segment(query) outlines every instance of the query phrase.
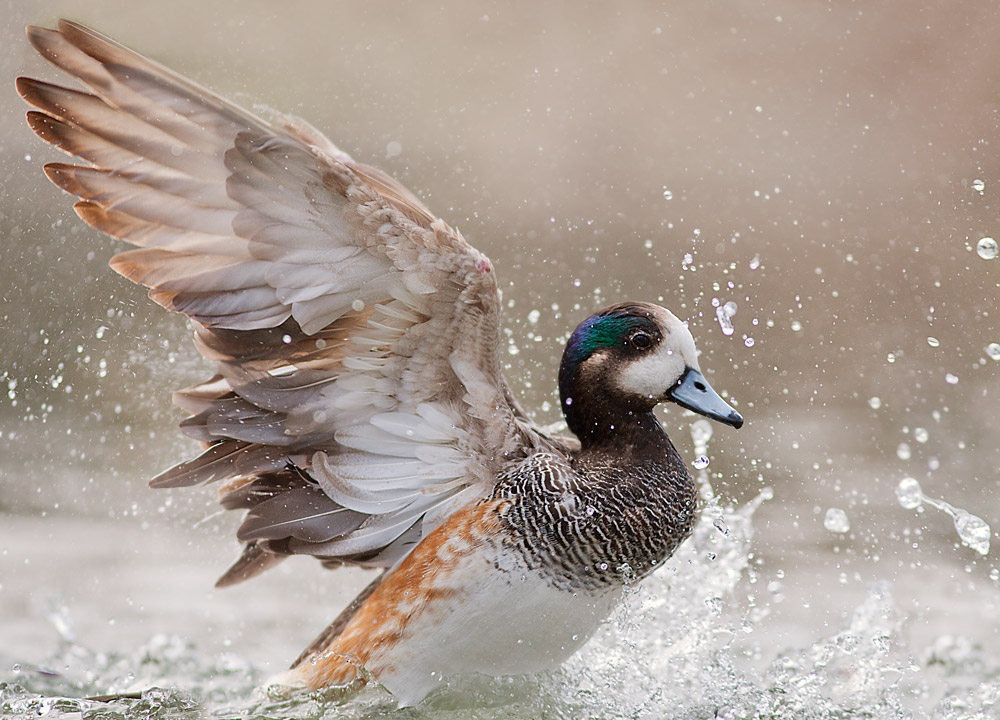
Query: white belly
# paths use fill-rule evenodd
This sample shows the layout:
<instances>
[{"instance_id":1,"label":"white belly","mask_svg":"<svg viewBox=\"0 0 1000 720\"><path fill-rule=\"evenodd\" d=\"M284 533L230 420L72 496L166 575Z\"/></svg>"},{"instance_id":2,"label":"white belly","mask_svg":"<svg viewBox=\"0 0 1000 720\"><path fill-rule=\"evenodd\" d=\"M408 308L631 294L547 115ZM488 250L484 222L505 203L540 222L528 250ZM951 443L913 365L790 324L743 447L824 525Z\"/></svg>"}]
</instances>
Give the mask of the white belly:
<instances>
[{"instance_id":1,"label":"white belly","mask_svg":"<svg viewBox=\"0 0 1000 720\"><path fill-rule=\"evenodd\" d=\"M391 669L380 674L379 681L404 705L415 704L449 675L477 673L493 676L530 673L558 666L579 649L609 615L621 593L614 589L598 596L555 589L535 572L529 570L520 562L505 558L505 564L513 566L500 570L479 554L466 559L455 576L464 578L450 602L436 603L413 619L407 629L411 639L391 652Z\"/></svg>"}]
</instances>

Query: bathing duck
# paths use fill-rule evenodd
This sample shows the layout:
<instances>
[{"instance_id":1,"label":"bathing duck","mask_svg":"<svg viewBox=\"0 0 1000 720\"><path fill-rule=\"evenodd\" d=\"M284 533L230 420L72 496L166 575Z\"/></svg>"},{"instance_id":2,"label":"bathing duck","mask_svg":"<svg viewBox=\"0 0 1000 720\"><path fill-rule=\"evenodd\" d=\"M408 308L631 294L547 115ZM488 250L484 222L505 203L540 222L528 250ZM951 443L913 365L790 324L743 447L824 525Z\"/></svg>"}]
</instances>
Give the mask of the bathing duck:
<instances>
[{"instance_id":1,"label":"bathing duck","mask_svg":"<svg viewBox=\"0 0 1000 720\"><path fill-rule=\"evenodd\" d=\"M174 394L175 402L190 414L181 429L203 444L203 453L154 477L153 488L219 483L220 504L246 513L237 533L243 553L217 584L228 586L259 574L290 555L312 555L328 568L354 564L382 571L278 680L288 686L356 688L374 678L402 705L415 704L451 674L524 674L556 666L576 651L609 615L625 583L648 575L668 558L691 532L696 512L695 484L652 409L666 400L738 429L743 419L705 381L688 327L662 306L627 301L600 310L579 324L568 341L557 376L562 410L575 439L551 435L530 422L501 371L501 306L494 264L393 178L350 157L299 118L263 119L82 25L60 20L57 29L28 28L28 40L45 59L84 83L85 91L20 77L16 88L31 106L26 120L40 138L85 162L44 166L50 181L79 199L74 209L87 224L136 246L113 257L112 269L148 289L152 301L190 318L198 350L217 367L214 378Z\"/></svg>"}]
</instances>

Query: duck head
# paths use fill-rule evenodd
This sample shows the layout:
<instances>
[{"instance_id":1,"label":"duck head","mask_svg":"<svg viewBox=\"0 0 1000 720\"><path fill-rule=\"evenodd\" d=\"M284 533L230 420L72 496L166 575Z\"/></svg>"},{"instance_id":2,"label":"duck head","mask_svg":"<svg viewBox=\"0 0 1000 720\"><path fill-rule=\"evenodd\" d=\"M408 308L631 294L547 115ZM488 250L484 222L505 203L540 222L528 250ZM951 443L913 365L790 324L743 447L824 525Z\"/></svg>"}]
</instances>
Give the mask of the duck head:
<instances>
[{"instance_id":1,"label":"duck head","mask_svg":"<svg viewBox=\"0 0 1000 720\"><path fill-rule=\"evenodd\" d=\"M693 339L686 325L666 309L649 303L628 302L607 307L580 323L569 339L560 365L559 386L563 410L571 430L587 445L587 438L632 418L647 417L659 402L671 401L716 421L738 428L743 425L743 418L715 392L701 373Z\"/></svg>"}]
</instances>

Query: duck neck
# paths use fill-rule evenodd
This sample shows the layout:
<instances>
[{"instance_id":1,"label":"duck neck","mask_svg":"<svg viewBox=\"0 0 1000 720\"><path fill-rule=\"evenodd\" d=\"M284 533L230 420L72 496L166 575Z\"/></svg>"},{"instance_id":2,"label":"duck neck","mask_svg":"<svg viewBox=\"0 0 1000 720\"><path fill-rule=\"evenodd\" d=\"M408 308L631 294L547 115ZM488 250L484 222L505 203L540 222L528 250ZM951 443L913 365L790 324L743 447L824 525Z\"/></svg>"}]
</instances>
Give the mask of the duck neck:
<instances>
[{"instance_id":1,"label":"duck neck","mask_svg":"<svg viewBox=\"0 0 1000 720\"><path fill-rule=\"evenodd\" d=\"M594 453L611 452L617 455L628 454L637 457L662 457L676 452L651 407L642 404L628 403L619 397L589 393L567 394L562 397L563 410L570 430L581 440L581 453Z\"/></svg>"}]
</instances>

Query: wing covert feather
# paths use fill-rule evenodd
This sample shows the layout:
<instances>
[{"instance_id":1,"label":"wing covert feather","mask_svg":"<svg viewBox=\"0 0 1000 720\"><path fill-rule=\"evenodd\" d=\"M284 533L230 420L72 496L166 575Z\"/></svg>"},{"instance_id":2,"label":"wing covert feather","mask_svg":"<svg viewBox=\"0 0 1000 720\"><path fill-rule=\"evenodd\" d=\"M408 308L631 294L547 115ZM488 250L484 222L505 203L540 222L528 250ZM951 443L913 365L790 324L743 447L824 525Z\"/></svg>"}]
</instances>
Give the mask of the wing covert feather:
<instances>
[{"instance_id":1,"label":"wing covert feather","mask_svg":"<svg viewBox=\"0 0 1000 720\"><path fill-rule=\"evenodd\" d=\"M541 440L512 404L500 370L499 295L492 264L397 181L378 170L355 162L313 127L295 118L264 120L108 38L75 23L60 20L57 30L28 28L29 41L47 60L85 84L83 91L20 77L16 87L29 104L28 123L39 137L87 164L50 163L45 169L52 183L81 200L74 207L85 223L137 247L114 256L112 269L146 287L153 301L191 318L199 351L218 366L215 378L175 394L175 402L191 414L181 428L206 446L202 455L165 471L151 482L158 488L222 481L222 505L248 511L238 536L248 547L221 584L235 583L273 565L274 557L291 553L314 554L330 566L344 561L391 567L448 514L488 493L501 463Z\"/></svg>"}]
</instances>

